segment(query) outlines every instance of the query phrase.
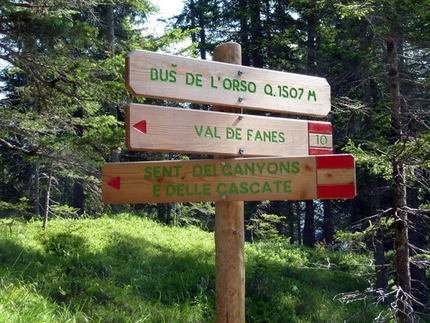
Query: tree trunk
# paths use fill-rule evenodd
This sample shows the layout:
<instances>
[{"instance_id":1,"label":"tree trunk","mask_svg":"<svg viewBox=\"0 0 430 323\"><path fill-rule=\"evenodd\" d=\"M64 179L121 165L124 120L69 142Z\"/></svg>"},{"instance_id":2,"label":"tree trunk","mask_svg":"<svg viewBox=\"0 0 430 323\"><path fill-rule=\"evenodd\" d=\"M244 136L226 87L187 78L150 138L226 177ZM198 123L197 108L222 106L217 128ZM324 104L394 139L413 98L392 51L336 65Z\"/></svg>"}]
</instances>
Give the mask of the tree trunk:
<instances>
[{"instance_id":1,"label":"tree trunk","mask_svg":"<svg viewBox=\"0 0 430 323\"><path fill-rule=\"evenodd\" d=\"M114 19L114 15L113 4L109 3L106 6L107 26L108 24L107 31L107 37L109 49L110 57L113 58L115 53L115 31L114 24L115 20Z\"/></svg>"},{"instance_id":2,"label":"tree trunk","mask_svg":"<svg viewBox=\"0 0 430 323\"><path fill-rule=\"evenodd\" d=\"M199 18L199 24L200 32L199 30L200 37L200 41L199 45L200 49L200 57L202 60L206 60L206 35L205 26L206 28L205 14L202 9L203 6L205 1L199 0L199 6L198 10Z\"/></svg>"},{"instance_id":3,"label":"tree trunk","mask_svg":"<svg viewBox=\"0 0 430 323\"><path fill-rule=\"evenodd\" d=\"M306 246L310 247L314 247L315 243L315 237L314 216L314 211L313 202L311 199L310 201L306 201L305 216L305 221L303 233L303 244Z\"/></svg>"},{"instance_id":4,"label":"tree trunk","mask_svg":"<svg viewBox=\"0 0 430 323\"><path fill-rule=\"evenodd\" d=\"M84 204L85 199L84 190L83 180L77 177L75 179L74 177L73 194L73 207L79 209L79 214L83 214L84 212ZM78 124L76 125L75 126L75 133L77 137L83 137L83 126L79 124ZM83 117L83 110L84 109L80 108L74 112L73 115L74 118L78 118L82 119Z\"/></svg>"},{"instance_id":5,"label":"tree trunk","mask_svg":"<svg viewBox=\"0 0 430 323\"><path fill-rule=\"evenodd\" d=\"M83 214L84 212L85 201L84 188L82 181L83 180L77 179L74 180L73 193L73 207L79 209L79 214Z\"/></svg>"},{"instance_id":6,"label":"tree trunk","mask_svg":"<svg viewBox=\"0 0 430 323\"><path fill-rule=\"evenodd\" d=\"M48 175L48 180L47 187L45 204L45 208L43 224L43 229L46 230L49 217L50 209L50 194L52 182L52 160L49 164Z\"/></svg>"},{"instance_id":7,"label":"tree trunk","mask_svg":"<svg viewBox=\"0 0 430 323\"><path fill-rule=\"evenodd\" d=\"M250 51L249 34L248 12L248 1L246 0L239 0L239 7L242 13L242 14L240 18L240 35L241 45L243 49L242 58L242 65L249 66L250 66L250 59L249 55Z\"/></svg>"},{"instance_id":8,"label":"tree trunk","mask_svg":"<svg viewBox=\"0 0 430 323\"><path fill-rule=\"evenodd\" d=\"M120 153L117 149L113 149L111 150L110 159L112 163L116 163L120 162ZM116 214L120 213L121 211L121 206L118 204L115 204L111 205L113 213ZM116 114L115 117L117 118Z\"/></svg>"},{"instance_id":9,"label":"tree trunk","mask_svg":"<svg viewBox=\"0 0 430 323\"><path fill-rule=\"evenodd\" d=\"M250 21L251 29L251 49L252 63L253 67L262 68L264 64L264 60L261 52L263 47L260 44L263 38L261 30L262 30L261 17L261 0L249 0L249 11L251 15L251 23Z\"/></svg>"},{"instance_id":10,"label":"tree trunk","mask_svg":"<svg viewBox=\"0 0 430 323\"><path fill-rule=\"evenodd\" d=\"M106 6L106 11L107 31L106 38L107 36L110 57L113 58L115 55L115 18L113 4L109 2ZM112 149L110 153L110 161L114 163L116 162L120 162L120 152L116 149ZM114 116L117 121L118 119L118 115L116 107L113 105L106 107L110 114ZM120 213L121 208L119 204L110 205L114 214Z\"/></svg>"},{"instance_id":11,"label":"tree trunk","mask_svg":"<svg viewBox=\"0 0 430 323\"><path fill-rule=\"evenodd\" d=\"M315 8L316 6L316 1L312 0L310 4L310 8L308 9L309 13L306 18L307 18L307 64L308 72L312 75L316 73L316 50L317 30L316 28L319 20L318 19Z\"/></svg>"},{"instance_id":12,"label":"tree trunk","mask_svg":"<svg viewBox=\"0 0 430 323\"><path fill-rule=\"evenodd\" d=\"M323 203L324 209L323 230L323 238L326 244L332 244L333 240L334 232L334 224L331 205L331 201L329 200L324 200Z\"/></svg>"},{"instance_id":13,"label":"tree trunk","mask_svg":"<svg viewBox=\"0 0 430 323\"><path fill-rule=\"evenodd\" d=\"M302 244L302 240L301 223L301 209L300 204L302 204L298 201L296 201L296 207L297 225L297 242L299 245Z\"/></svg>"},{"instance_id":14,"label":"tree trunk","mask_svg":"<svg viewBox=\"0 0 430 323\"><path fill-rule=\"evenodd\" d=\"M190 27L191 29L195 29L196 27L196 19L195 15L196 11L196 8L194 0L190 0L189 4L190 20ZM196 33L192 33L191 35L191 39L193 43L197 43L198 42L197 38ZM198 55L197 48L194 52L195 55L197 56Z\"/></svg>"},{"instance_id":15,"label":"tree trunk","mask_svg":"<svg viewBox=\"0 0 430 323\"><path fill-rule=\"evenodd\" d=\"M157 217L158 219L161 223L170 224L173 222L172 209L172 203L157 203Z\"/></svg>"},{"instance_id":16,"label":"tree trunk","mask_svg":"<svg viewBox=\"0 0 430 323\"><path fill-rule=\"evenodd\" d=\"M286 201L286 212L288 227L288 235L290 238L290 244L294 244L295 242L294 226L295 218L293 208L293 202L291 201Z\"/></svg>"},{"instance_id":17,"label":"tree trunk","mask_svg":"<svg viewBox=\"0 0 430 323\"><path fill-rule=\"evenodd\" d=\"M36 161L35 163L34 180L35 184L34 185L34 212L36 215L40 215L40 170L39 161Z\"/></svg>"},{"instance_id":18,"label":"tree trunk","mask_svg":"<svg viewBox=\"0 0 430 323\"><path fill-rule=\"evenodd\" d=\"M409 229L408 214L405 210L406 202L406 189L404 165L401 163L393 163L394 191L395 215L396 222L395 223L395 243L396 259L395 257L397 280L398 295L397 302L399 323L412 323L413 321L412 317L413 313L411 294L411 279L410 266L409 243L409 238L408 231Z\"/></svg>"},{"instance_id":19,"label":"tree trunk","mask_svg":"<svg viewBox=\"0 0 430 323\"><path fill-rule=\"evenodd\" d=\"M392 161L393 178L395 221L395 249L396 255L395 259L398 291L397 296L397 317L400 323L412 323L414 314L412 303L409 245L409 227L408 214L405 210L407 205L406 182L406 178L404 162L400 160L396 160ZM397 30L397 25L391 26L390 35L387 38L388 72L388 81L390 89L390 99L392 123L392 134L391 143L399 145L404 141L404 126L401 101L399 67L399 63L402 45L402 39Z\"/></svg>"}]
</instances>

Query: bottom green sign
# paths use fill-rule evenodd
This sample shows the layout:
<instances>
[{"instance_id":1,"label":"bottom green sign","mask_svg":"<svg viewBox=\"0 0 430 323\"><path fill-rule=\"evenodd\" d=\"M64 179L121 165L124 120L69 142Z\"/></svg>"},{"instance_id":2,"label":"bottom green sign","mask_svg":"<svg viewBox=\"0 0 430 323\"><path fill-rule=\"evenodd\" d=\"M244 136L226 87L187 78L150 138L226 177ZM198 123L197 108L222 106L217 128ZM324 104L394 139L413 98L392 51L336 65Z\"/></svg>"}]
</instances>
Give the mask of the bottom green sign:
<instances>
[{"instance_id":1,"label":"bottom green sign","mask_svg":"<svg viewBox=\"0 0 430 323\"><path fill-rule=\"evenodd\" d=\"M322 155L318 156L293 157L224 159L177 161L122 163L105 164L102 169L103 191L103 202L107 204L131 204L148 203L224 201L294 200L354 198L355 194L355 163L352 155Z\"/></svg>"}]
</instances>

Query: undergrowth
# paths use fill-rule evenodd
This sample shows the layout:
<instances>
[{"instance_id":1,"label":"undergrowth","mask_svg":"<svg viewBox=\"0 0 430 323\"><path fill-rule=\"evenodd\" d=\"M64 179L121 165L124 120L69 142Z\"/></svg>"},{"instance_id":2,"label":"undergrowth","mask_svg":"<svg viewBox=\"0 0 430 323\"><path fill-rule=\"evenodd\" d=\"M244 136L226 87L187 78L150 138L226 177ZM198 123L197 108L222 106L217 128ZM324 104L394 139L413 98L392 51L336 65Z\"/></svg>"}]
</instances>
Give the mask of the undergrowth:
<instances>
[{"instance_id":1,"label":"undergrowth","mask_svg":"<svg viewBox=\"0 0 430 323\"><path fill-rule=\"evenodd\" d=\"M126 214L107 216L97 219L58 219L51 221L47 230L43 232L39 220L29 223L15 222L11 231L0 223L0 322L11 322L214 322L215 296L214 235L194 227L183 228L163 225L148 219ZM246 245L246 322L322 322L371 322L377 310L360 302L344 304L335 299L336 294L363 289L367 287L365 279L357 277L368 269L362 265L369 261L366 256L311 249L289 245L285 240L276 243L260 242Z\"/></svg>"}]
</instances>

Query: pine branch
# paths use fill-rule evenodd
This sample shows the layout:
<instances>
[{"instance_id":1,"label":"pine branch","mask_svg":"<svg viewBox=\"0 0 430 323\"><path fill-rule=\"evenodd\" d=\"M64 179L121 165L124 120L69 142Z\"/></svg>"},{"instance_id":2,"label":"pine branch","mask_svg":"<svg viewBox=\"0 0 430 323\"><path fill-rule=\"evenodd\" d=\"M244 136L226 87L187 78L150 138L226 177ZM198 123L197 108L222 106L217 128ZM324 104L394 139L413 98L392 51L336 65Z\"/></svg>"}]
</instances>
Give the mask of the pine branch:
<instances>
[{"instance_id":1,"label":"pine branch","mask_svg":"<svg viewBox=\"0 0 430 323\"><path fill-rule=\"evenodd\" d=\"M48 156L44 154L39 152L40 147L37 147L31 150L28 150L11 144L3 139L0 138L0 145L4 146L7 149L12 151L16 151L24 154L30 156L43 156L41 157Z\"/></svg>"}]
</instances>

